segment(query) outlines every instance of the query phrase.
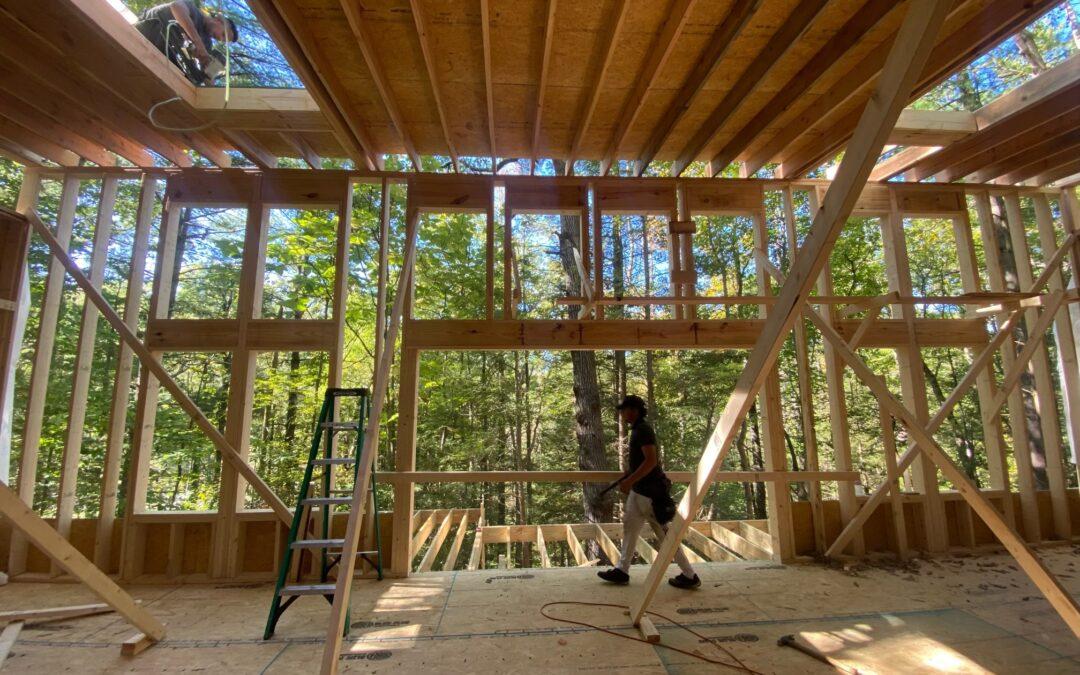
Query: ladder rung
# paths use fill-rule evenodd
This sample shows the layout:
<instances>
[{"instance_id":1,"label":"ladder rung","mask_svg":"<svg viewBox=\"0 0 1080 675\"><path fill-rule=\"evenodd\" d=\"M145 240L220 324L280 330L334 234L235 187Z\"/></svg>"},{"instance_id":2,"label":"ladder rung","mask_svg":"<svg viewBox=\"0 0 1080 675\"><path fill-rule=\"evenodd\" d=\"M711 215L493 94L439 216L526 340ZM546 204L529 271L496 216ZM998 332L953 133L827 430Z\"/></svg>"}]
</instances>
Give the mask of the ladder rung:
<instances>
[{"instance_id":1,"label":"ladder rung","mask_svg":"<svg viewBox=\"0 0 1080 675\"><path fill-rule=\"evenodd\" d=\"M291 547L295 549L322 549L341 548L344 543L344 539L311 539L309 540L299 540L291 542Z\"/></svg>"},{"instance_id":2,"label":"ladder rung","mask_svg":"<svg viewBox=\"0 0 1080 675\"><path fill-rule=\"evenodd\" d=\"M328 390L329 394L335 397L350 396L362 396L367 395L368 392L366 388L337 388Z\"/></svg>"},{"instance_id":3,"label":"ladder rung","mask_svg":"<svg viewBox=\"0 0 1080 675\"><path fill-rule=\"evenodd\" d=\"M336 584L312 584L310 585L286 585L279 590L279 595L284 596L315 595L334 595L336 587Z\"/></svg>"},{"instance_id":4,"label":"ladder rung","mask_svg":"<svg viewBox=\"0 0 1080 675\"><path fill-rule=\"evenodd\" d=\"M317 458L313 460L313 464L320 465L338 465L351 464L355 462L355 458L349 457L333 457L329 458Z\"/></svg>"},{"instance_id":5,"label":"ladder rung","mask_svg":"<svg viewBox=\"0 0 1080 675\"><path fill-rule=\"evenodd\" d=\"M359 422L325 422L321 425L323 429L340 430L355 430L359 428Z\"/></svg>"},{"instance_id":6,"label":"ladder rung","mask_svg":"<svg viewBox=\"0 0 1080 675\"><path fill-rule=\"evenodd\" d=\"M313 498L306 498L301 502L306 505L320 506L325 505L340 505L349 504L353 501L351 497L317 497Z\"/></svg>"}]
</instances>

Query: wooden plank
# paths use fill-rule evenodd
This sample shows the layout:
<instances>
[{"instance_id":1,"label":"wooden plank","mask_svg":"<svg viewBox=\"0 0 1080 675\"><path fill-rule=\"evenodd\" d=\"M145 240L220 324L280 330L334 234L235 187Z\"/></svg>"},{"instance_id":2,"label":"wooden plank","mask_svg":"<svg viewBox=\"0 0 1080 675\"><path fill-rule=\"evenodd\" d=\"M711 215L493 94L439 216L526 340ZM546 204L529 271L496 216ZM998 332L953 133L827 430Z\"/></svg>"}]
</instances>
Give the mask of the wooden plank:
<instances>
[{"instance_id":1,"label":"wooden plank","mask_svg":"<svg viewBox=\"0 0 1080 675\"><path fill-rule=\"evenodd\" d=\"M129 343L145 368L154 374L169 391L180 406L209 438L221 455L234 466L285 523L291 523L292 514L271 489L240 456L169 374L145 344L137 338L106 300L96 291L72 259L35 214L31 213L28 218L32 226L49 247L54 257L60 259L67 271L98 308L102 315L119 334L122 339Z\"/></svg>"},{"instance_id":2,"label":"wooden plank","mask_svg":"<svg viewBox=\"0 0 1080 675\"><path fill-rule=\"evenodd\" d=\"M454 510L450 509L446 514L435 533L427 550L418 567L418 572L426 572L430 571L436 557L448 535L453 522Z\"/></svg>"},{"instance_id":3,"label":"wooden plank","mask_svg":"<svg viewBox=\"0 0 1080 675\"><path fill-rule=\"evenodd\" d=\"M643 638L647 642L653 644L660 642L660 634L648 616L643 616L638 625L639 630Z\"/></svg>"},{"instance_id":4,"label":"wooden plank","mask_svg":"<svg viewBox=\"0 0 1080 675\"><path fill-rule=\"evenodd\" d=\"M901 478L896 461L897 452L891 416L883 409L879 408L879 422L883 453L886 467L886 480L889 484L890 513L892 518L892 525L898 557L902 560L906 560L909 554L905 515L898 482Z\"/></svg>"},{"instance_id":5,"label":"wooden plank","mask_svg":"<svg viewBox=\"0 0 1080 675\"><path fill-rule=\"evenodd\" d=\"M122 341L119 345L107 431L105 454L102 463L102 481L94 548L94 564L107 571L111 567L112 541L118 501L120 466L127 429L127 411L130 399L133 361L133 352L128 344ZM133 239L130 272L125 293L124 321L132 331L137 329L144 282L144 275L158 181L154 176L144 176L141 186Z\"/></svg>"},{"instance_id":6,"label":"wooden plank","mask_svg":"<svg viewBox=\"0 0 1080 675\"><path fill-rule=\"evenodd\" d=\"M653 132L643 147L635 164L635 175L640 177L672 131L684 117L731 47L761 5L763 0L736 0L731 6L722 22L718 24L707 41L704 49L695 61L694 66L665 110L663 115L653 127Z\"/></svg>"},{"instance_id":7,"label":"wooden plank","mask_svg":"<svg viewBox=\"0 0 1080 675\"><path fill-rule=\"evenodd\" d=\"M771 550L760 546L753 541L717 522L711 522L710 527L710 533L712 538L744 559L768 560L772 558ZM758 537L754 541L762 541ZM743 527L740 523L740 533ZM747 524L747 528L754 527ZM757 536L751 533L752 538ZM759 532L758 528L752 528Z\"/></svg>"},{"instance_id":8,"label":"wooden plank","mask_svg":"<svg viewBox=\"0 0 1080 675\"><path fill-rule=\"evenodd\" d=\"M435 525L435 519L437 511L432 511L423 522L412 537L410 549L410 556L415 556L423 546L434 529Z\"/></svg>"},{"instance_id":9,"label":"wooden plank","mask_svg":"<svg viewBox=\"0 0 1080 675\"><path fill-rule=\"evenodd\" d=\"M379 480L397 485L405 483L485 483L524 482L609 483L624 474L617 471L590 471L569 470L563 471L384 471L379 473ZM715 473L714 482L751 482L774 481L797 482L826 481L842 481L853 482L859 480L861 474L855 471L734 471ZM667 471L666 475L674 482L690 482L695 475L692 471Z\"/></svg>"},{"instance_id":10,"label":"wooden plank","mask_svg":"<svg viewBox=\"0 0 1080 675\"><path fill-rule=\"evenodd\" d=\"M1074 331L1068 308L1064 306L1055 317L1054 327L1055 341L1057 345L1058 374L1063 396L1063 407L1071 441L1073 457L1080 456L1080 368ZM1059 250L1049 199L1045 194L1038 193L1032 196L1041 251L1045 257L1046 252ZM1065 290L1065 281L1060 269L1055 266L1046 286L1051 292ZM1068 205L1060 204L1064 211Z\"/></svg>"},{"instance_id":11,"label":"wooden plank","mask_svg":"<svg viewBox=\"0 0 1080 675\"><path fill-rule=\"evenodd\" d=\"M570 550L578 566L587 566L593 563L594 561L589 560L575 533L570 525L565 525L566 539Z\"/></svg>"},{"instance_id":12,"label":"wooden plank","mask_svg":"<svg viewBox=\"0 0 1080 675\"><path fill-rule=\"evenodd\" d=\"M710 561L725 562L738 560L739 558L708 537L692 527L687 530L686 541L692 544L706 556Z\"/></svg>"},{"instance_id":13,"label":"wooden plank","mask_svg":"<svg viewBox=\"0 0 1080 675\"><path fill-rule=\"evenodd\" d=\"M1072 534L1067 491L1063 463L1064 459L1061 441L1062 436L1048 352L1044 342L1029 336L1028 343L1035 341L1038 345L1031 359L1031 367L1034 375L1035 387L1034 395L1038 409L1053 516L1054 530L1058 538L1071 539ZM1017 193L1011 192L1005 194L1006 220L1016 268L1017 280L1021 287L1028 287L1034 284L1034 276L1024 222ZM1027 326L1037 326L1040 318L1038 309L1032 308L1025 311Z\"/></svg>"},{"instance_id":14,"label":"wooden plank","mask_svg":"<svg viewBox=\"0 0 1080 675\"><path fill-rule=\"evenodd\" d=\"M891 307L890 314L903 320L907 344L896 350L895 357L898 365L903 398L919 416L920 423L927 424L930 416L921 346L914 328L914 316L913 307L896 304ZM896 193L891 190L889 216L880 220L881 231L889 290L903 295L912 295L913 289L903 219ZM939 495L937 473L930 461L916 458L911 474L912 483L915 490L926 495L922 515L928 550L932 552L944 551L948 545L944 507Z\"/></svg>"},{"instance_id":15,"label":"wooden plank","mask_svg":"<svg viewBox=\"0 0 1080 675\"><path fill-rule=\"evenodd\" d=\"M26 536L38 549L55 560L73 576L83 583L103 601L111 606L133 625L156 641L165 636L165 627L146 610L137 604L135 600L97 568L28 507L7 484L0 483L0 510L12 525Z\"/></svg>"},{"instance_id":16,"label":"wooden plank","mask_svg":"<svg viewBox=\"0 0 1080 675\"><path fill-rule=\"evenodd\" d=\"M1036 542L1041 541L1041 527L1029 449L1029 441L1021 392L1011 387L1005 394L1009 405L1010 427L1024 534L1027 541ZM1006 290L1004 269L999 258L999 239L989 194L985 192L977 192L974 196L975 205L979 224L990 289L998 292ZM1016 358L1016 349L1011 341L1001 346L1001 363L1006 372L1012 371ZM1000 425L1000 418L992 417L985 406L982 411L984 420L997 419ZM1000 393L999 387L994 396L995 400ZM999 316L999 326L1003 323Z\"/></svg>"},{"instance_id":17,"label":"wooden plank","mask_svg":"<svg viewBox=\"0 0 1080 675\"><path fill-rule=\"evenodd\" d=\"M671 174L680 175L698 155L702 153L748 96L795 44L799 43L812 22L827 5L827 0L802 0L792 10L783 23L764 44L706 119L702 122L682 149L673 164ZM727 165L711 164L712 176L720 175Z\"/></svg>"},{"instance_id":18,"label":"wooden plank","mask_svg":"<svg viewBox=\"0 0 1080 675\"><path fill-rule=\"evenodd\" d=\"M323 163L322 159L312 146L300 132L281 132L280 135L286 143L293 147L299 155L311 169L322 169Z\"/></svg>"},{"instance_id":19,"label":"wooden plank","mask_svg":"<svg viewBox=\"0 0 1080 675\"><path fill-rule=\"evenodd\" d=\"M593 523L594 538L595 538L613 566L618 564L620 560L620 553L619 549L599 524ZM546 558L546 551L544 555Z\"/></svg>"},{"instance_id":20,"label":"wooden plank","mask_svg":"<svg viewBox=\"0 0 1080 675\"><path fill-rule=\"evenodd\" d=\"M474 539L472 545L471 552L467 566L467 570L475 570L484 567L484 546L483 519L482 515L478 518L476 528L474 534Z\"/></svg>"},{"instance_id":21,"label":"wooden plank","mask_svg":"<svg viewBox=\"0 0 1080 675\"><path fill-rule=\"evenodd\" d=\"M21 622L41 622L82 617L114 612L115 610L112 606L106 603L94 603L90 604L23 610L13 610L0 612L0 623Z\"/></svg>"},{"instance_id":22,"label":"wooden plank","mask_svg":"<svg viewBox=\"0 0 1080 675\"><path fill-rule=\"evenodd\" d=\"M124 641L121 645L121 655L130 658L136 656L154 644L154 640L148 636L142 633L137 633Z\"/></svg>"},{"instance_id":23,"label":"wooden plank","mask_svg":"<svg viewBox=\"0 0 1080 675\"><path fill-rule=\"evenodd\" d=\"M0 100L0 116L51 140L58 145L90 161L102 166L111 166L116 164L116 158L101 146L84 137L74 130L68 129L15 96L7 96ZM148 160L150 155L144 152Z\"/></svg>"},{"instance_id":24,"label":"wooden plank","mask_svg":"<svg viewBox=\"0 0 1080 675\"><path fill-rule=\"evenodd\" d=\"M278 163L277 157L270 152L258 141L247 132L239 129L220 129L222 133L236 149L258 167L262 169L269 169L276 168Z\"/></svg>"},{"instance_id":25,"label":"wooden plank","mask_svg":"<svg viewBox=\"0 0 1080 675\"><path fill-rule=\"evenodd\" d=\"M8 624L0 634L0 668L2 668L5 662L20 634L23 627L23 622L19 621Z\"/></svg>"},{"instance_id":26,"label":"wooden plank","mask_svg":"<svg viewBox=\"0 0 1080 675\"><path fill-rule=\"evenodd\" d=\"M555 16L557 4L557 0L546 0L547 11L544 27L544 36L538 81L536 99L533 110L532 137L530 148L530 174L534 173L537 161L542 125L545 95L549 76L549 69L555 26Z\"/></svg>"},{"instance_id":27,"label":"wooden plank","mask_svg":"<svg viewBox=\"0 0 1080 675\"><path fill-rule=\"evenodd\" d=\"M550 558L546 547L546 543L542 528L538 527L536 530L536 544L540 559L542 568L551 568L551 563Z\"/></svg>"},{"instance_id":28,"label":"wooden plank","mask_svg":"<svg viewBox=\"0 0 1080 675\"><path fill-rule=\"evenodd\" d=\"M23 446L19 467L18 494L25 504L32 506L35 492L40 441L42 434L46 399L64 283L64 268L59 260L50 258L38 322L38 334L32 362L23 432ZM80 185L77 175L64 178L58 211L55 242L65 251L70 243ZM14 576L26 570L27 542L19 532L13 532L9 549L8 574Z\"/></svg>"},{"instance_id":29,"label":"wooden plank","mask_svg":"<svg viewBox=\"0 0 1080 675\"><path fill-rule=\"evenodd\" d=\"M631 617L636 625L643 616L692 517L700 506L711 482L711 476L720 466L768 373L791 326L797 318L807 297L857 199L894 123L927 59L949 5L945 0L913 0L886 63L875 94L869 102L834 181L803 245L799 261L794 265L762 332L748 359L699 463L695 480L685 493L640 595L631 603Z\"/></svg>"},{"instance_id":30,"label":"wooden plank","mask_svg":"<svg viewBox=\"0 0 1080 675\"><path fill-rule=\"evenodd\" d=\"M482 44L484 67L484 78L487 118L487 125L489 144L489 152L492 164L491 169L493 174L497 173L497 158L492 71L492 55L490 31L490 13L489 0L480 0Z\"/></svg>"},{"instance_id":31,"label":"wooden plank","mask_svg":"<svg viewBox=\"0 0 1080 675\"><path fill-rule=\"evenodd\" d=\"M371 404L368 427L358 463L359 477L355 482L352 498L353 507L350 512L343 543L343 558L339 564L337 581L322 661L322 673L336 673L348 609L348 603L356 558L354 554L358 547L362 520L370 484L371 472L379 441L382 412L387 393L393 356L393 348L386 348L373 377ZM406 298L410 296L415 258L419 213L411 204L406 216L406 238L397 292L391 313L386 338L386 345L395 345L404 313Z\"/></svg>"},{"instance_id":32,"label":"wooden plank","mask_svg":"<svg viewBox=\"0 0 1080 675\"><path fill-rule=\"evenodd\" d=\"M416 462L417 394L419 383L419 351L407 349L402 352L399 370L398 411L395 456L396 473L414 471ZM394 481L394 504L391 573L405 577L410 572L412 558L419 545L412 545L412 528L414 500L414 481ZM393 346L383 346L383 356L393 353ZM388 480L386 471L379 474L379 480Z\"/></svg>"},{"instance_id":33,"label":"wooden plank","mask_svg":"<svg viewBox=\"0 0 1080 675\"><path fill-rule=\"evenodd\" d=\"M442 568L443 571L451 571L455 569L457 560L467 531L469 516L467 511L462 514L457 526L452 544Z\"/></svg>"},{"instance_id":34,"label":"wooden plank","mask_svg":"<svg viewBox=\"0 0 1080 675\"><path fill-rule=\"evenodd\" d=\"M459 171L459 160L450 129L446 112L442 99L436 69L429 42L423 14L423 8L419 0L410 0L410 9L416 26L417 36L426 69L434 103L449 155L455 172Z\"/></svg>"},{"instance_id":35,"label":"wooden plank","mask_svg":"<svg viewBox=\"0 0 1080 675\"><path fill-rule=\"evenodd\" d=\"M604 80L615 56L615 47L627 15L626 9L628 4L627 0L616 0L602 30L603 37L602 58L595 75L587 88L589 94L577 124L569 155L565 161L565 172L568 176L573 173L575 160L580 154L581 146L591 122L602 91Z\"/></svg>"},{"instance_id":36,"label":"wooden plank","mask_svg":"<svg viewBox=\"0 0 1080 675\"><path fill-rule=\"evenodd\" d=\"M59 534L66 539L70 538L76 495L76 485L81 454L86 413L86 405L97 335L98 313L91 301L84 299L78 340L75 355L68 412L68 423L61 462L60 482L57 497L57 515L56 528ZM105 268L112 228L117 189L117 179L109 176L102 184L93 238L88 277L94 288L100 291L104 278ZM59 567L53 566L52 574L60 574Z\"/></svg>"},{"instance_id":37,"label":"wooden plank","mask_svg":"<svg viewBox=\"0 0 1080 675\"><path fill-rule=\"evenodd\" d=\"M877 164L870 176L870 181L885 181L899 175L924 158L940 150L940 146L911 146L903 149Z\"/></svg>"},{"instance_id":38,"label":"wooden plank","mask_svg":"<svg viewBox=\"0 0 1080 675\"><path fill-rule=\"evenodd\" d=\"M1040 590L1076 636L1080 638L1080 606L1005 521L989 501L952 461L947 454L933 438L932 431L919 422L918 414L914 413L892 395L885 382L876 375L852 352L843 345L840 336L822 321L815 319L815 323L826 339L835 344L839 342L838 349L847 364L870 389L890 414L898 418L915 438L916 448L921 449L937 466L1015 559L1030 579Z\"/></svg>"}]
</instances>

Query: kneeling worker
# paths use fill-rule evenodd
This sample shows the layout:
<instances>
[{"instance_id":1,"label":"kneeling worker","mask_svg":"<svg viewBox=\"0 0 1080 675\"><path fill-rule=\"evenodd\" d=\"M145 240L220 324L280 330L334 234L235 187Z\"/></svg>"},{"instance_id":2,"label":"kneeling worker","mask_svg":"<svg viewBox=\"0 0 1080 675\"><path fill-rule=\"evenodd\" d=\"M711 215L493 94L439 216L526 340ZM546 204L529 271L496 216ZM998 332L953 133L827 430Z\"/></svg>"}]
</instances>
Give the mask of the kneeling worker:
<instances>
[{"instance_id":1,"label":"kneeling worker","mask_svg":"<svg viewBox=\"0 0 1080 675\"><path fill-rule=\"evenodd\" d=\"M623 517L624 530L620 560L615 568L597 573L605 581L618 584L629 583L629 569L636 550L639 535L643 524L648 523L659 540L663 539L676 510L670 494L671 483L660 466L655 433L646 420L647 410L645 403L640 397L631 395L625 397L618 407L622 419L631 427L628 458L629 474L619 481L618 488L627 496ZM669 580L670 585L688 590L700 586L700 580L680 546L676 553L675 560L682 572Z\"/></svg>"},{"instance_id":2,"label":"kneeling worker","mask_svg":"<svg viewBox=\"0 0 1080 675\"><path fill-rule=\"evenodd\" d=\"M237 43L238 31L235 22L230 18L220 13L203 10L192 0L172 0L145 10L135 26L157 49L168 57L195 85L210 85L223 65L212 49L212 41ZM190 42L194 52L190 57L184 49L185 38Z\"/></svg>"}]
</instances>

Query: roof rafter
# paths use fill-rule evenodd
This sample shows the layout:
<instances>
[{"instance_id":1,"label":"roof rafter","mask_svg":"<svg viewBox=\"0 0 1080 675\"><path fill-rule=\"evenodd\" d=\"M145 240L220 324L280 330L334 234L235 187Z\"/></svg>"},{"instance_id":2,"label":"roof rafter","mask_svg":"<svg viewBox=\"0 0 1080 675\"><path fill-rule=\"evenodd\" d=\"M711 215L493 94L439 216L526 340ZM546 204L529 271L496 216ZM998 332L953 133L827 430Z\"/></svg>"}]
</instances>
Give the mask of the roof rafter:
<instances>
[{"instance_id":1,"label":"roof rafter","mask_svg":"<svg viewBox=\"0 0 1080 675\"><path fill-rule=\"evenodd\" d=\"M239 129L222 130L223 135L227 138L238 151L260 168L268 169L277 167L277 158L266 149L247 132Z\"/></svg>"},{"instance_id":2,"label":"roof rafter","mask_svg":"<svg viewBox=\"0 0 1080 675\"><path fill-rule=\"evenodd\" d=\"M1075 174L1080 173L1080 159L1074 159L1074 160L1042 174L1037 175L1029 182L1040 186L1060 182L1063 184L1074 184L1076 178Z\"/></svg>"},{"instance_id":3,"label":"roof rafter","mask_svg":"<svg viewBox=\"0 0 1080 675\"><path fill-rule=\"evenodd\" d=\"M492 71L492 53L491 46L489 0L480 0L481 14L481 25L484 67L484 74L490 154L493 174L497 172L496 159L497 155L496 144Z\"/></svg>"},{"instance_id":4,"label":"roof rafter","mask_svg":"<svg viewBox=\"0 0 1080 675\"><path fill-rule=\"evenodd\" d=\"M249 5L261 24L265 28L326 116L337 137L349 155L356 161L363 162L368 169L382 169L383 163L372 142L351 107L345 106L340 97L341 85L322 56L304 46L310 43L310 35L298 25L294 9L278 7L273 0L249 0Z\"/></svg>"},{"instance_id":5,"label":"roof rafter","mask_svg":"<svg viewBox=\"0 0 1080 675\"><path fill-rule=\"evenodd\" d=\"M301 133L295 132L279 132L282 139L298 153L308 165L311 169L322 169L322 159Z\"/></svg>"},{"instance_id":6,"label":"roof rafter","mask_svg":"<svg viewBox=\"0 0 1080 675\"><path fill-rule=\"evenodd\" d=\"M698 56L693 69L655 127L653 132L635 163L634 175L640 176L659 150L671 132L689 109L693 101L718 66L736 37L742 30L763 0L736 0L725 18L715 29L702 53Z\"/></svg>"},{"instance_id":7,"label":"roof rafter","mask_svg":"<svg viewBox=\"0 0 1080 675\"><path fill-rule=\"evenodd\" d=\"M697 0L676 0L654 43L650 46L648 58L634 85L620 116L614 135L600 166L600 175L606 175L611 167L617 160L617 153L629 130L636 121L643 102L657 75L673 53L674 47L686 24L690 11Z\"/></svg>"},{"instance_id":8,"label":"roof rafter","mask_svg":"<svg viewBox=\"0 0 1080 675\"><path fill-rule=\"evenodd\" d=\"M401 139L407 154L414 165L416 171L422 171L422 164L407 129L381 64L368 36L360 5L350 0L340 0L340 4L374 82L377 92Z\"/></svg>"},{"instance_id":9,"label":"roof rafter","mask_svg":"<svg viewBox=\"0 0 1080 675\"><path fill-rule=\"evenodd\" d=\"M625 22L627 4L627 0L617 0L608 21L608 26L605 32L605 41L602 51L602 61L595 77L589 88L590 94L573 140L570 153L565 164L565 173L570 176L573 172L573 165L580 151L581 145L600 97L602 84L614 56L616 41Z\"/></svg>"},{"instance_id":10,"label":"roof rafter","mask_svg":"<svg viewBox=\"0 0 1080 675\"><path fill-rule=\"evenodd\" d=\"M448 124L446 111L442 101L435 67L428 42L422 7L419 0L410 0L410 4L417 31L417 35L428 76L432 93L448 150L455 172L459 172L459 157L454 145L450 129Z\"/></svg>"},{"instance_id":11,"label":"roof rafter","mask_svg":"<svg viewBox=\"0 0 1080 675\"><path fill-rule=\"evenodd\" d=\"M29 129L53 141L59 145L100 166L116 165L116 158L101 146L67 128L45 115L15 96L0 97L0 115ZM148 153L143 153L147 159L151 159Z\"/></svg>"},{"instance_id":12,"label":"roof rafter","mask_svg":"<svg viewBox=\"0 0 1080 675\"><path fill-rule=\"evenodd\" d=\"M9 143L22 147L34 154L45 158L62 166L78 166L80 162L80 156L31 130L4 117L0 116L0 138L4 139Z\"/></svg>"},{"instance_id":13,"label":"roof rafter","mask_svg":"<svg viewBox=\"0 0 1080 675\"><path fill-rule=\"evenodd\" d=\"M911 96L911 101L916 99L945 79L948 75L972 60L1055 5L1054 0L999 0L988 5L938 42ZM770 144L774 150L773 155L781 153L787 146L795 146L794 155L781 156L782 177L797 177L813 169L842 148L847 142L859 116L849 111L838 120L826 121L827 115L838 108L838 104L825 106L826 112L804 126L791 125L782 130ZM846 98L852 94L868 95L880 69L880 50L871 53L857 68L869 68L869 72ZM816 131L806 134L800 132L827 121L824 132ZM829 104L835 99L831 92L820 98ZM808 140L798 143L799 136L805 136ZM843 87L845 77L837 84ZM785 140L779 148L779 140Z\"/></svg>"},{"instance_id":14,"label":"roof rafter","mask_svg":"<svg viewBox=\"0 0 1080 675\"><path fill-rule=\"evenodd\" d=\"M888 15L889 11L901 5L893 0L870 0L846 22L800 70L796 75L769 100L754 117L727 142L710 161L715 176L718 172L715 166L725 167L733 161L771 124L784 113L829 70L840 57L857 44L862 37Z\"/></svg>"},{"instance_id":15,"label":"roof rafter","mask_svg":"<svg viewBox=\"0 0 1080 675\"><path fill-rule=\"evenodd\" d=\"M877 164L872 172L869 181L884 181L902 173L923 158L940 150L940 146L913 146L905 148Z\"/></svg>"},{"instance_id":16,"label":"roof rafter","mask_svg":"<svg viewBox=\"0 0 1080 675\"><path fill-rule=\"evenodd\" d=\"M701 153L754 88L798 40L826 5L828 0L802 0L754 58L736 82L701 126L697 130L681 151L672 168L672 175L678 176ZM717 175L725 167L712 165L713 175Z\"/></svg>"},{"instance_id":17,"label":"roof rafter","mask_svg":"<svg viewBox=\"0 0 1080 675\"><path fill-rule=\"evenodd\" d=\"M547 0L547 11L544 29L544 39L538 88L534 113L532 141L530 148L530 174L534 173L538 155L538 149L540 137L545 93L548 75L552 41L553 43L554 23L557 0Z\"/></svg>"},{"instance_id":18,"label":"roof rafter","mask_svg":"<svg viewBox=\"0 0 1080 675\"><path fill-rule=\"evenodd\" d=\"M1028 166L1036 163L1064 149L1075 147L1080 140L1080 128L1074 125L1065 134L1049 136L1040 142L1026 144L1022 151L1010 155L995 163L986 165L971 175L978 182L989 182L1006 174L1012 174ZM1014 184L1023 178L1007 181ZM1037 170L1032 172L1029 176L1041 172Z\"/></svg>"},{"instance_id":19,"label":"roof rafter","mask_svg":"<svg viewBox=\"0 0 1080 675\"><path fill-rule=\"evenodd\" d=\"M1033 161L1018 165L1010 172L1000 177L999 181L1008 184L1017 184L1034 177L1059 170L1061 166L1069 165L1077 159L1080 148L1080 131L1075 131L1067 136L1057 140L1054 150L1044 150Z\"/></svg>"}]
</instances>

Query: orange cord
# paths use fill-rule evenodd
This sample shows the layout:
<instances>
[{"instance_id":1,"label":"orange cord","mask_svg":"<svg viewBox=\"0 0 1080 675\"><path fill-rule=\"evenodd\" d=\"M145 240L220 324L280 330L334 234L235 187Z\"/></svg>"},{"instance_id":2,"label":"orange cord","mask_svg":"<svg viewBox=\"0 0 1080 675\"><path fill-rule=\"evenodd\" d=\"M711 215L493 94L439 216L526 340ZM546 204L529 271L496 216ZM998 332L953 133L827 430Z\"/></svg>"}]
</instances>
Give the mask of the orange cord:
<instances>
[{"instance_id":1,"label":"orange cord","mask_svg":"<svg viewBox=\"0 0 1080 675\"><path fill-rule=\"evenodd\" d=\"M540 613L546 618L560 622L578 625L619 637L647 644L652 644L713 664L722 666L753 675L763 675L748 667L732 653L709 638L678 622L656 612L646 611L646 613L668 622L690 633L703 641L708 642L714 646L735 662L735 664L707 657L701 654L661 643L651 643L644 639L621 633L599 626L580 621L552 616L545 611L548 607L558 605L570 605L608 607L629 610L629 606L616 604L573 601L557 601L544 604L540 609Z\"/></svg>"}]
</instances>

